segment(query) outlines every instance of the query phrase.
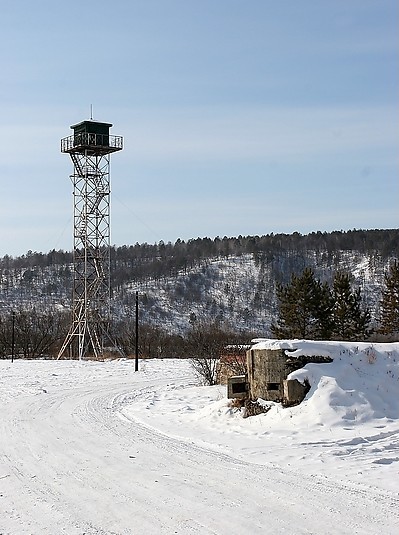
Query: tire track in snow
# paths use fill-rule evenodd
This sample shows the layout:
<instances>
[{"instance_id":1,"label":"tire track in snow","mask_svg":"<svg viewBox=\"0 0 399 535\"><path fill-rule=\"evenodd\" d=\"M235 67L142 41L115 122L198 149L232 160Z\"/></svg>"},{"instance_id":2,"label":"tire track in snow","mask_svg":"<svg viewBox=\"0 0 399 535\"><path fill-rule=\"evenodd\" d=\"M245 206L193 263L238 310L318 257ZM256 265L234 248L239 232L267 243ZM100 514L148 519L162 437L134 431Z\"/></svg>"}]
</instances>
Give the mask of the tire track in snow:
<instances>
[{"instance_id":1,"label":"tire track in snow","mask_svg":"<svg viewBox=\"0 0 399 535\"><path fill-rule=\"evenodd\" d=\"M272 466L256 465L239 460L222 453L216 452L183 440L166 435L136 420L131 419L131 424L142 433L148 432L148 439L155 443L160 450L168 451L176 456L185 457L189 452L192 456L190 463L201 465L203 455L214 457L211 462L215 464L229 463L229 472L234 468L252 472L252 481L256 481L261 485L264 480L272 479L270 487L276 486L277 481L286 480L287 487L295 490L295 494L299 496L306 490L311 495L322 493L327 499L327 508L331 513L339 515L354 501L359 512L353 511L353 517L359 516L358 523L353 524L355 528L362 524L366 517L369 524L381 524L381 519L389 515L399 519L399 499L388 493L367 487L339 482L331 482L325 477L313 475L304 481L302 475L291 469ZM134 398L155 391L150 386L131 393L122 393L111 398L99 398L95 400L94 410L97 414L101 413L101 407L107 407L108 413L104 419L109 423L105 424L118 435L125 435L126 431L121 432L119 422L113 415L119 413L125 405L131 403ZM335 500L336 506L331 505ZM125 415L124 419L129 422Z\"/></svg>"}]
</instances>

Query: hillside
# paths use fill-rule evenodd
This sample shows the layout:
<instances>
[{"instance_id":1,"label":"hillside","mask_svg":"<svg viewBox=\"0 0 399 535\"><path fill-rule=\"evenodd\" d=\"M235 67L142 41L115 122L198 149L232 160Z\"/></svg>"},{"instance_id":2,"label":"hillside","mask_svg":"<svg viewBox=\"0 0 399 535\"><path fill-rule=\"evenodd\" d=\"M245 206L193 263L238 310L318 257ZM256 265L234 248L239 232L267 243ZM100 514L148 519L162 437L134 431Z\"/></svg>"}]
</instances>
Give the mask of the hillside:
<instances>
[{"instance_id":1,"label":"hillside","mask_svg":"<svg viewBox=\"0 0 399 535\"><path fill-rule=\"evenodd\" d=\"M252 236L233 238L200 238L186 242L178 240L173 244L160 242L154 245L144 244L111 248L112 309L116 318L129 318L133 313L136 290L140 295L140 315L143 322L164 327L175 333L184 332L194 318L226 322L238 329L256 331L259 335L268 336L270 324L276 310L275 288L278 282L287 283L293 273L301 273L305 267L312 267L320 280L330 282L336 270L343 270L352 274L354 286L361 288L364 302L376 317L383 277L393 259L398 258L399 244L399 230L356 230L344 232L280 235ZM72 283L72 253L63 251L51 251L46 254L31 251L21 257L14 258L7 256L0 259L0 307L4 314L13 309L35 308L39 310L59 309L70 310Z\"/></svg>"},{"instance_id":2,"label":"hillside","mask_svg":"<svg viewBox=\"0 0 399 535\"><path fill-rule=\"evenodd\" d=\"M391 259L383 259L373 254L362 254L355 251L341 251L329 259L312 250L302 253L291 251L282 253L274 258L272 262L259 262L254 255L231 256L227 258L211 258L204 264L185 272L158 280L149 279L142 282L125 286L114 299L124 316L133 308L134 290L138 289L142 296L142 317L150 323L161 324L173 330L177 329L185 331L193 317L227 321L236 327L243 330L254 329L261 333L267 334L271 322L276 312L276 302L275 291L277 282L286 281L292 272L301 272L305 266L313 267L317 277L324 281L330 282L335 271L342 269L352 274L354 286L361 288L364 301L377 316L380 291L384 273L388 268Z\"/></svg>"}]
</instances>

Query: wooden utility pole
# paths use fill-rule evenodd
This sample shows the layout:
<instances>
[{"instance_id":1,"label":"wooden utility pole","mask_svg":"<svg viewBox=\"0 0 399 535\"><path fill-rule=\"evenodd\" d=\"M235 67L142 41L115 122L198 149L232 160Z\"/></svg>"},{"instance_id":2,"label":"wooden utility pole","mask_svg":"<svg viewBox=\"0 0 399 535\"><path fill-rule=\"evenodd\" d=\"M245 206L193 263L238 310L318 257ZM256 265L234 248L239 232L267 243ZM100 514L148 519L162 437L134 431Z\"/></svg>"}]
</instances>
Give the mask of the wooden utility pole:
<instances>
[{"instance_id":1,"label":"wooden utility pole","mask_svg":"<svg viewBox=\"0 0 399 535\"><path fill-rule=\"evenodd\" d=\"M135 371L139 370L138 360L139 354L139 336L138 315L138 291L136 291L135 310Z\"/></svg>"},{"instance_id":2,"label":"wooden utility pole","mask_svg":"<svg viewBox=\"0 0 399 535\"><path fill-rule=\"evenodd\" d=\"M12 347L11 356L11 361L13 364L14 359L15 349L15 311L12 311L12 339L11 343Z\"/></svg>"}]
</instances>

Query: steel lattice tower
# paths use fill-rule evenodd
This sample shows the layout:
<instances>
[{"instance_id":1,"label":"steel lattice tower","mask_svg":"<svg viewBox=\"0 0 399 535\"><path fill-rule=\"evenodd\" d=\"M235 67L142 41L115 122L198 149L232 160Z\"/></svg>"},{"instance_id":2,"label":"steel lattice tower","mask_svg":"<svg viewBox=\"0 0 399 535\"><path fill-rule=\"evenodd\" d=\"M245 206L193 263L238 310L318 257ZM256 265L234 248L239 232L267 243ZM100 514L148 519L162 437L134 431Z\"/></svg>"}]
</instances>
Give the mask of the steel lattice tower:
<instances>
[{"instance_id":1,"label":"steel lattice tower","mask_svg":"<svg viewBox=\"0 0 399 535\"><path fill-rule=\"evenodd\" d=\"M78 357L80 361L87 353L92 353L96 359L103 354L105 344L117 347L109 332L110 302L110 154L123 149L123 137L109 135L110 124L89 120L71 126L74 134L61 140L61 152L70 154L75 169L71 177L73 185L74 213L74 239L73 260L74 270L72 322L68 333L57 358L62 357L68 348L71 358Z\"/></svg>"}]
</instances>

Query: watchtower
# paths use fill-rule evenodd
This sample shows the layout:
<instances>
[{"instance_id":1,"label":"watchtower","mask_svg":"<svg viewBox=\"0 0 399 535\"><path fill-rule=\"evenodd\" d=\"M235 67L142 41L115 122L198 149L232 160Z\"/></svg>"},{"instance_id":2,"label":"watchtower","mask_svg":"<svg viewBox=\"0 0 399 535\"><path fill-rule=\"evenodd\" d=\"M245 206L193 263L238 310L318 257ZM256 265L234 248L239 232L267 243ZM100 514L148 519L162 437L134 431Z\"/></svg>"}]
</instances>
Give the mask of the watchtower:
<instances>
[{"instance_id":1,"label":"watchtower","mask_svg":"<svg viewBox=\"0 0 399 535\"><path fill-rule=\"evenodd\" d=\"M70 357L82 359L88 353L92 353L96 359L103 356L105 344L117 347L109 332L110 306L110 154L123 149L123 137L109 134L112 124L89 120L72 125L73 134L61 140L61 152L70 154L74 168L71 178L73 184L74 226L74 237L73 260L74 269L72 321L69 331L57 357L62 357L68 348Z\"/></svg>"}]
</instances>

